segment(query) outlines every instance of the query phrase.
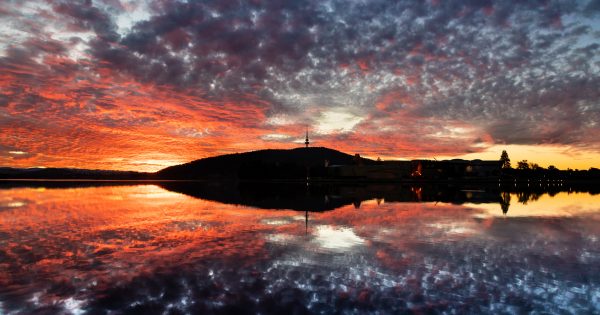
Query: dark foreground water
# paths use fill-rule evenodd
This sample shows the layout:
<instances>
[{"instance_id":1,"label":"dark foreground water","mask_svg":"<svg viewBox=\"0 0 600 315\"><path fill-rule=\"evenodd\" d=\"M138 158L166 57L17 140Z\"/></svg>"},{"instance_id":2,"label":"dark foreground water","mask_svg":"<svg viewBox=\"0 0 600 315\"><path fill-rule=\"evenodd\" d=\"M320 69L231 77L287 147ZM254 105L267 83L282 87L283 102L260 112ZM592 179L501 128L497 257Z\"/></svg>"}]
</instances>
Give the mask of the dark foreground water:
<instances>
[{"instance_id":1,"label":"dark foreground water","mask_svg":"<svg viewBox=\"0 0 600 315\"><path fill-rule=\"evenodd\" d=\"M352 187L348 188L256 187L227 192L214 187L179 186L171 184L119 185L45 185L38 183L29 187L0 188L0 314L212 314L394 313L445 314L473 313L600 314L600 195L563 192L549 194L511 193L485 189L460 189L442 190L408 187Z\"/></svg>"}]
</instances>

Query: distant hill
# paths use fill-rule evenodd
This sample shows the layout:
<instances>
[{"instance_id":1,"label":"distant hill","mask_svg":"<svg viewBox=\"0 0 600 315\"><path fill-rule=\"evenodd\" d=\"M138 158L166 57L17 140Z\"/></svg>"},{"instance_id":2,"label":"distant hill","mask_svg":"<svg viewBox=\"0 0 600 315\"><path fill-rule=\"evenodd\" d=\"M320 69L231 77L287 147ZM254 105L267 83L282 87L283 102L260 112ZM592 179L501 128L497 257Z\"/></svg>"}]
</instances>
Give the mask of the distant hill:
<instances>
[{"instance_id":1,"label":"distant hill","mask_svg":"<svg viewBox=\"0 0 600 315\"><path fill-rule=\"evenodd\" d=\"M273 179L292 180L305 179L308 171L311 176L319 176L325 174L325 159L331 164L342 164L346 165L355 163L355 157L332 149L321 147L299 148L287 150L279 150L271 149L224 155L200 159L184 164L168 167L155 173L147 173L131 171L91 170L86 169L64 168L22 168L0 167L0 179L76 179L105 180L149 180L153 179L220 180L243 179ZM361 163L367 164L374 163L372 160L361 158Z\"/></svg>"},{"instance_id":2,"label":"distant hill","mask_svg":"<svg viewBox=\"0 0 600 315\"><path fill-rule=\"evenodd\" d=\"M287 150L281 150L271 149L217 156L197 160L184 164L168 167L155 173L157 178L162 179L270 179L292 180L303 179L307 177L307 167L311 177L325 174L325 160L329 161L330 165L339 164L346 165L355 163L355 157L332 149L321 147L313 147L309 148L299 148ZM361 158L361 163L368 164L374 163L373 160Z\"/></svg>"},{"instance_id":3,"label":"distant hill","mask_svg":"<svg viewBox=\"0 0 600 315\"><path fill-rule=\"evenodd\" d=\"M338 181L452 181L490 180L511 183L521 182L528 183L532 180L546 184L563 184L567 181L572 182L600 183L600 171L597 167L586 170L565 170L537 168L533 169L500 169L499 161L463 160L433 161L423 160L415 160L411 162L389 161L381 162L357 157L335 150L323 147L287 149L271 149L209 157L165 168L155 173L147 173L131 171L94 170L67 168L22 168L0 167L0 179L33 179L94 180L192 180L225 181L237 180L258 182L303 181L308 177L316 181L327 179ZM423 166L423 177L413 178L410 167L414 164ZM351 167L327 169L325 161L330 165L352 165L361 164L370 167ZM477 172L476 174L467 174L467 166L472 165ZM497 164L497 169L481 168L484 162L487 166ZM351 170L343 174L344 169ZM371 167L377 164L381 167Z\"/></svg>"},{"instance_id":4,"label":"distant hill","mask_svg":"<svg viewBox=\"0 0 600 315\"><path fill-rule=\"evenodd\" d=\"M22 168L0 167L0 179L79 179L102 180L127 180L150 179L152 173L145 173L130 171L93 170L68 168Z\"/></svg>"}]
</instances>

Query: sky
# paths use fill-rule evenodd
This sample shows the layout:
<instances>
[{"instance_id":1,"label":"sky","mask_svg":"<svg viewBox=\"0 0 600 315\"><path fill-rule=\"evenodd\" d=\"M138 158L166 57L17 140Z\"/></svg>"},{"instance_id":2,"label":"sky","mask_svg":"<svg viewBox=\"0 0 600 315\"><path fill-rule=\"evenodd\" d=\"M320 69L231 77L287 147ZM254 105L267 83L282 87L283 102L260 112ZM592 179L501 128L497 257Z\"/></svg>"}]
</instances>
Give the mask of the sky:
<instances>
[{"instance_id":1,"label":"sky","mask_svg":"<svg viewBox=\"0 0 600 315\"><path fill-rule=\"evenodd\" d=\"M537 1L445 0L410 1L352 0L235 1L231 0L181 1L170 0L40 1L3 0L0 6L0 166L25 167L66 167L150 171L204 157L269 148L293 148L303 145L306 128L310 132L311 145L328 147L352 154L385 159L430 159L465 158L498 159L505 149L514 164L523 158L541 165L582 170L600 165L600 0Z\"/></svg>"}]
</instances>

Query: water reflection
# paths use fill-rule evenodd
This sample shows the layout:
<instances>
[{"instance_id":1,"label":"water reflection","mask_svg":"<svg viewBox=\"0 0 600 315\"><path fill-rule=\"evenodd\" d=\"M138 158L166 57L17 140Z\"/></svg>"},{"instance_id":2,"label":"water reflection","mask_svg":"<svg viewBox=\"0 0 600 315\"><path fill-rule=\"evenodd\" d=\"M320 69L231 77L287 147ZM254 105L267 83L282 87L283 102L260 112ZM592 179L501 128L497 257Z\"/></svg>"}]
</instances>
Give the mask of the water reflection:
<instances>
[{"instance_id":1,"label":"water reflection","mask_svg":"<svg viewBox=\"0 0 600 315\"><path fill-rule=\"evenodd\" d=\"M220 203L239 205L268 209L286 209L306 211L328 211L348 205L360 208L362 203L374 201L378 204L385 202L403 203L408 202L437 202L457 204L491 204L488 208L496 206L502 214L507 214L511 207L511 203L525 205L529 202L534 202L559 195L553 202L564 198L568 204L572 201L561 196L581 193L580 197L600 195L600 190L597 186L586 184L525 185L519 186L514 185L482 184L473 185L407 184L314 184L308 185L301 183L219 183L174 182L158 182L159 186L167 190L206 200L216 201Z\"/></svg>"},{"instance_id":2,"label":"water reflection","mask_svg":"<svg viewBox=\"0 0 600 315\"><path fill-rule=\"evenodd\" d=\"M370 312L381 311L387 313L418 312L493 313L499 312L600 313L600 196L587 193L572 193L573 189L521 202L517 191L503 191L496 187L408 187L383 185L351 186L330 185L314 186L227 186L208 184L159 183L128 186L95 186L64 185L59 188L23 185L0 191L0 313L94 313L125 312L146 314L161 313L269 313Z\"/></svg>"}]
</instances>

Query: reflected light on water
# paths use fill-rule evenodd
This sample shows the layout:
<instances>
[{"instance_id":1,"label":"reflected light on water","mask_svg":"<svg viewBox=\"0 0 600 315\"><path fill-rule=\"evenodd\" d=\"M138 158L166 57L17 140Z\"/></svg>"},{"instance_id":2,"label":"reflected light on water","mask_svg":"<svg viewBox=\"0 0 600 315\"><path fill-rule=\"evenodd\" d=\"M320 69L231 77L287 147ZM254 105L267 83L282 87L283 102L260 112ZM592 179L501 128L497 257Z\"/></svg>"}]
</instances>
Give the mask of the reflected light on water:
<instances>
[{"instance_id":1,"label":"reflected light on water","mask_svg":"<svg viewBox=\"0 0 600 315\"><path fill-rule=\"evenodd\" d=\"M591 215L598 212L600 201L600 194L592 195L587 193L567 192L560 192L553 196L546 194L539 196L535 196L535 200L520 201L520 195L516 193L510 193L510 205L506 216L513 217L535 217L539 216L554 217L574 216L587 214ZM485 210L485 212L477 215L482 217L495 216L501 216L502 212L499 208L498 204L464 204L467 206Z\"/></svg>"},{"instance_id":2,"label":"reflected light on water","mask_svg":"<svg viewBox=\"0 0 600 315\"><path fill-rule=\"evenodd\" d=\"M256 208L203 200L163 189L154 185L136 185L53 189L16 188L0 190L0 313L145 313L233 313L243 311L254 313L330 313L334 311L353 313L385 312L514 313L540 312L589 313L600 312L600 224L598 195L568 194L530 198L526 206L517 201L523 197L512 193L508 212L504 217L499 203L457 204L442 202L383 202L378 198L363 202L349 202L330 211L312 212Z\"/></svg>"},{"instance_id":3,"label":"reflected light on water","mask_svg":"<svg viewBox=\"0 0 600 315\"><path fill-rule=\"evenodd\" d=\"M315 241L317 243L322 247L327 249L341 251L348 250L355 246L363 244L364 240L356 235L351 228L343 227L339 227L337 228L325 225L321 225L316 227L314 231Z\"/></svg>"}]
</instances>

